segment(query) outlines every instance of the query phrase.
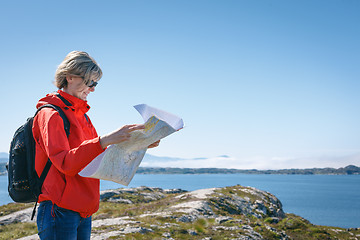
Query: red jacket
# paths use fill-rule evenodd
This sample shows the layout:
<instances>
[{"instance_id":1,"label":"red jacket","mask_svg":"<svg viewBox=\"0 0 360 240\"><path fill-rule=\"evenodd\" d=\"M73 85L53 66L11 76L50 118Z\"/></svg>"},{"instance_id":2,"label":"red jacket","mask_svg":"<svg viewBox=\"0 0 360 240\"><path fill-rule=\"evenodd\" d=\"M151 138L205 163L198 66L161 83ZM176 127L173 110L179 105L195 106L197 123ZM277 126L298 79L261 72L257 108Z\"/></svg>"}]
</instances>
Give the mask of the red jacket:
<instances>
[{"instance_id":1,"label":"red jacket","mask_svg":"<svg viewBox=\"0 0 360 240\"><path fill-rule=\"evenodd\" d=\"M68 107L62 100L57 97L55 93L49 94L38 101L37 108L46 104L52 104L61 107L70 122L70 132L69 137L66 136L63 121L58 112L50 108L44 108L34 117L33 133L36 144L36 154L35 167L39 177L49 157L52 165L42 187L42 193L39 198L39 203L48 199L60 207L78 212L82 217L86 217L90 216L98 210L99 204L99 179L85 178L77 174L98 155L104 151L101 147L97 133L90 120L85 114L90 108L86 102L60 90L57 92L72 104Z\"/></svg>"}]
</instances>

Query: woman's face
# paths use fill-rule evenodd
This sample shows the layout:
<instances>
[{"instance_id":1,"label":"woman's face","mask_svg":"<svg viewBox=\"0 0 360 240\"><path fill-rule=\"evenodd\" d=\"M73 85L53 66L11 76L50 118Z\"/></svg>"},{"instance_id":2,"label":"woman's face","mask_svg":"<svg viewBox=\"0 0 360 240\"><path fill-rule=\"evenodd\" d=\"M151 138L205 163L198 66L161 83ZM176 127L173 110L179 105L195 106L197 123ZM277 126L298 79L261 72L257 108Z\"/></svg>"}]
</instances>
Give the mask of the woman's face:
<instances>
[{"instance_id":1,"label":"woman's face","mask_svg":"<svg viewBox=\"0 0 360 240\"><path fill-rule=\"evenodd\" d=\"M87 97L90 93L95 91L95 86L91 87L87 86L84 82L82 77L78 76L74 76L72 75L67 77L68 85L64 91L71 95L76 97L84 101L87 101Z\"/></svg>"}]
</instances>

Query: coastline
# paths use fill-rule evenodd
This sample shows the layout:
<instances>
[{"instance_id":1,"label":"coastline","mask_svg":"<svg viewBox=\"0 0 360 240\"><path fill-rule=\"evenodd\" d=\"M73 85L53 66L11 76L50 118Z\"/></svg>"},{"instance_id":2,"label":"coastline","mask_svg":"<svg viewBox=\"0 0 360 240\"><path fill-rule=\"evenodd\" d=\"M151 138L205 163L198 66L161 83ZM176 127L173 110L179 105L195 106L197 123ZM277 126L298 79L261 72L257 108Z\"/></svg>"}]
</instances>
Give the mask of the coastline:
<instances>
[{"instance_id":1,"label":"coastline","mask_svg":"<svg viewBox=\"0 0 360 240\"><path fill-rule=\"evenodd\" d=\"M360 167L352 165L347 165L349 166L338 168L316 168L294 169L265 170L249 169L239 169L217 168L173 168L169 167L165 168L161 167L139 167L136 172L136 174L263 174L270 175L268 174L287 175L360 175ZM5 175L7 174L5 162L0 162L0 175Z\"/></svg>"}]
</instances>

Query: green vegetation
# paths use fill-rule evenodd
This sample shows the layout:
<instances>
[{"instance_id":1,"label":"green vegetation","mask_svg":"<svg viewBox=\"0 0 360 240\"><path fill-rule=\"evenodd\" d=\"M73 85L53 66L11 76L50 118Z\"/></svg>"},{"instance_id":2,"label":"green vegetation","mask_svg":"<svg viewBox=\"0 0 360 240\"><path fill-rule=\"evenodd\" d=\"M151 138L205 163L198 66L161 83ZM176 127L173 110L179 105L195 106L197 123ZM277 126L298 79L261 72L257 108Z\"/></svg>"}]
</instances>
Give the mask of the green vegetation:
<instances>
[{"instance_id":1,"label":"green vegetation","mask_svg":"<svg viewBox=\"0 0 360 240\"><path fill-rule=\"evenodd\" d=\"M15 224L4 225L0 226L0 239L16 239L30 235L37 233L37 228L35 223L13 223Z\"/></svg>"},{"instance_id":2,"label":"green vegetation","mask_svg":"<svg viewBox=\"0 0 360 240\"><path fill-rule=\"evenodd\" d=\"M0 206L0 216L8 215L8 214L25 209L30 207L34 207L34 203L8 203L10 204Z\"/></svg>"},{"instance_id":3,"label":"green vegetation","mask_svg":"<svg viewBox=\"0 0 360 240\"><path fill-rule=\"evenodd\" d=\"M236 186L217 189L201 196L191 193L167 193L161 189L155 188L140 188L117 190L103 195L99 210L93 217L94 226L92 232L93 236L100 236L109 239L165 239L169 238L176 239L210 239L215 240L243 238L250 239L265 239L269 240L286 239L300 240L337 239L355 239L360 237L360 229L346 229L314 225L299 216L283 213L280 201L272 194L248 187ZM0 225L0 239L15 239L36 233L36 223L25 223L15 222L13 223ZM34 206L30 204L9 204L1 207L3 215L25 208Z\"/></svg>"}]
</instances>

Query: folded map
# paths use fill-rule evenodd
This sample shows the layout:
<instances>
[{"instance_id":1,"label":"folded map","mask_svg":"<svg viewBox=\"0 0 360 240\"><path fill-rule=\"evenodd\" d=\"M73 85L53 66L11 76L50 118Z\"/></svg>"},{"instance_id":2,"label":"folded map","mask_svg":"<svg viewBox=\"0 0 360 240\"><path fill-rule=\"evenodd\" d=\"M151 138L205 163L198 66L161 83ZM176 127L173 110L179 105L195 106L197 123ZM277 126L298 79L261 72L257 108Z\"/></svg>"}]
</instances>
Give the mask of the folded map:
<instances>
[{"instance_id":1,"label":"folded map","mask_svg":"<svg viewBox=\"0 0 360 240\"><path fill-rule=\"evenodd\" d=\"M141 104L133 107L141 114L145 123L145 129L133 131L129 140L118 144L110 145L107 149L88 164L79 174L80 176L113 181L126 186L130 183L144 156L149 145L183 128L184 124L182 119L174 115L158 109L149 106L145 104Z\"/></svg>"}]
</instances>

